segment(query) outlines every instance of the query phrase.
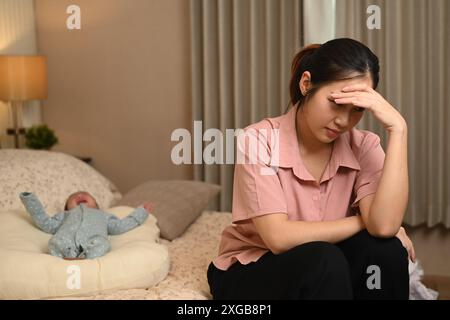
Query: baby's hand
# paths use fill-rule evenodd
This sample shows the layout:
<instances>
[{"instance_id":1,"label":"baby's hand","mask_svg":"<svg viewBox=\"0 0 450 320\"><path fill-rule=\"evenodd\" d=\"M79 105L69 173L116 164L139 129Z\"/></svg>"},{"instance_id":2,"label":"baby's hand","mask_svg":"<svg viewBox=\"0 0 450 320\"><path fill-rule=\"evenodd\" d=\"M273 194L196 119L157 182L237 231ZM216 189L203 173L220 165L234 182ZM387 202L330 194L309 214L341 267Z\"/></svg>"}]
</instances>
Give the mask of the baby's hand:
<instances>
[{"instance_id":1,"label":"baby's hand","mask_svg":"<svg viewBox=\"0 0 450 320\"><path fill-rule=\"evenodd\" d=\"M142 205L145 210L150 214L153 210L153 206L152 204L148 202L144 202Z\"/></svg>"}]
</instances>

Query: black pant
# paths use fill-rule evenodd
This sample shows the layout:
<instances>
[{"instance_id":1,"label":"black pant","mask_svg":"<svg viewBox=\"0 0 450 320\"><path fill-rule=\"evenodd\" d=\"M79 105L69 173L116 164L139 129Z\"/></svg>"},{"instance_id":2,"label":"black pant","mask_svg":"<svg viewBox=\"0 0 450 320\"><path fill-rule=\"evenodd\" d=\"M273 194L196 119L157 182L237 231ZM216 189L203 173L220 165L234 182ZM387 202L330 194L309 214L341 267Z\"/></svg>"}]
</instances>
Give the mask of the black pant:
<instances>
[{"instance_id":1,"label":"black pant","mask_svg":"<svg viewBox=\"0 0 450 320\"><path fill-rule=\"evenodd\" d=\"M408 254L398 238L377 238L370 235L367 231L363 230L351 237L336 244L319 241L311 242L300 245L278 255L268 252L257 261L246 265L236 262L226 271L218 270L211 262L207 275L211 293L214 299L408 299L409 291Z\"/></svg>"}]
</instances>

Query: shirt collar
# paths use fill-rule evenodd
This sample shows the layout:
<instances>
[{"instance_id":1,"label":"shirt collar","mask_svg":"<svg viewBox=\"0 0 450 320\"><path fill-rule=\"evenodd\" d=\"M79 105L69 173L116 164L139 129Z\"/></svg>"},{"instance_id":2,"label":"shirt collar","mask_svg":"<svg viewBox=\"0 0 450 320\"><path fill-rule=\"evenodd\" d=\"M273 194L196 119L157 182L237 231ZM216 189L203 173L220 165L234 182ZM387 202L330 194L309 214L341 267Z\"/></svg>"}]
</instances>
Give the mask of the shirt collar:
<instances>
[{"instance_id":1,"label":"shirt collar","mask_svg":"<svg viewBox=\"0 0 450 320\"><path fill-rule=\"evenodd\" d=\"M286 114L282 115L280 121L279 134L280 156L279 161L280 167L291 167L295 175L300 179L308 181L316 181L309 172L304 165L300 155L296 130L296 118L298 107L296 106L290 109ZM361 169L358 161L355 157L350 144L350 136L349 132L345 132L335 139L335 140L328 170L325 171L322 177L321 182L331 179L337 172L341 166L357 170Z\"/></svg>"}]
</instances>

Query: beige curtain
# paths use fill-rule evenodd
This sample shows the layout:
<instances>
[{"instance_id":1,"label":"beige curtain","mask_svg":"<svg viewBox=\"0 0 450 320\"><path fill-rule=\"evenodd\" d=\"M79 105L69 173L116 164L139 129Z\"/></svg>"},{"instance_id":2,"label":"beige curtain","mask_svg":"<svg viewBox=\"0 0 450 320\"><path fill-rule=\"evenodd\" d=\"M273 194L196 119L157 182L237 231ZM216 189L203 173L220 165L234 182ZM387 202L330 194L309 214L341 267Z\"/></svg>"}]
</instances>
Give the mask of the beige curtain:
<instances>
[{"instance_id":1,"label":"beige curtain","mask_svg":"<svg viewBox=\"0 0 450 320\"><path fill-rule=\"evenodd\" d=\"M335 0L303 0L303 34L304 44L323 43L332 39L335 37L335 16L336 18Z\"/></svg>"},{"instance_id":2,"label":"beige curtain","mask_svg":"<svg viewBox=\"0 0 450 320\"><path fill-rule=\"evenodd\" d=\"M379 56L381 67L381 79L379 91L388 101L400 111L407 121L409 130L409 158L410 200L405 222L414 226L425 222L430 227L440 223L450 228L450 144L449 137L450 111L450 0L399 0L391 1L369 0L336 0L336 37L350 37L360 40L371 48ZM382 28L370 30L367 26L366 20L371 14L366 12L369 5L379 5ZM360 127L376 132L382 137L384 146L387 141L385 132L371 115L366 115Z\"/></svg>"},{"instance_id":3,"label":"beige curtain","mask_svg":"<svg viewBox=\"0 0 450 320\"><path fill-rule=\"evenodd\" d=\"M0 0L0 55L29 55L36 54L36 36L34 12L34 4L33 0ZM6 129L12 126L12 117L9 103L0 102L0 147L13 147L13 138L6 136ZM26 128L41 121L40 102L36 101L24 103L22 123Z\"/></svg>"},{"instance_id":4,"label":"beige curtain","mask_svg":"<svg viewBox=\"0 0 450 320\"><path fill-rule=\"evenodd\" d=\"M300 47L300 0L191 0L192 92L193 120L203 121L203 129L218 128L225 138L225 129L243 128L266 117L278 116L287 108L289 99L289 91L290 65L294 54ZM231 211L233 173L234 167L230 164L220 165L216 164L210 165L199 164L194 166L194 179L219 184L222 188L220 199L211 207L225 211Z\"/></svg>"}]
</instances>

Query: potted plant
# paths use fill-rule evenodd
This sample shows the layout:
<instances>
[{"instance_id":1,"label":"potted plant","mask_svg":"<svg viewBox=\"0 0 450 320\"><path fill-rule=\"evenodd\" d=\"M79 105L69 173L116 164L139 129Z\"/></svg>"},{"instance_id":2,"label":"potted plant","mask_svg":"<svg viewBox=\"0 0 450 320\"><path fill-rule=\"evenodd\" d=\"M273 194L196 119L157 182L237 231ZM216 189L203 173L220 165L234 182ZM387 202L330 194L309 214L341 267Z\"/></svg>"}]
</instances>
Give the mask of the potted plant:
<instances>
[{"instance_id":1,"label":"potted plant","mask_svg":"<svg viewBox=\"0 0 450 320\"><path fill-rule=\"evenodd\" d=\"M41 149L50 150L54 145L58 143L58 139L55 134L54 131L47 127L47 125L36 125L31 127L26 130L25 135L26 146L32 149Z\"/></svg>"}]
</instances>

